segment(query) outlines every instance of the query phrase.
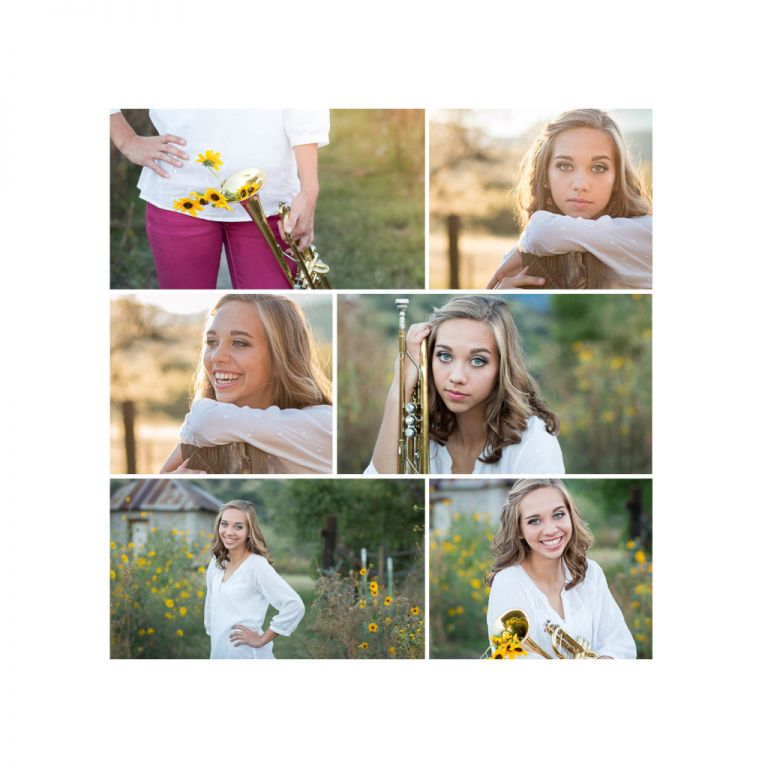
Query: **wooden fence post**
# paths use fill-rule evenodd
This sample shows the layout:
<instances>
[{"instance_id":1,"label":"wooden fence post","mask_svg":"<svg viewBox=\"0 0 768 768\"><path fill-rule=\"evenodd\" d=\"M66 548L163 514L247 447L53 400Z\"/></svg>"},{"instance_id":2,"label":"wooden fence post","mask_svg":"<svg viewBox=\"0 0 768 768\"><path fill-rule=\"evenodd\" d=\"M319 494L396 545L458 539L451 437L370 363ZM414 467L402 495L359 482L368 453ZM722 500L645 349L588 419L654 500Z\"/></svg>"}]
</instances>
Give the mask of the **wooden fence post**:
<instances>
[{"instance_id":1,"label":"wooden fence post","mask_svg":"<svg viewBox=\"0 0 768 768\"><path fill-rule=\"evenodd\" d=\"M449 288L454 289L459 288L459 242L460 220L459 216L455 214L451 214L447 216L448 239L449 273Z\"/></svg>"},{"instance_id":2,"label":"wooden fence post","mask_svg":"<svg viewBox=\"0 0 768 768\"><path fill-rule=\"evenodd\" d=\"M133 401L122 401L122 412L124 432L124 441L126 460L126 474L136 474L136 452L135 429L135 405Z\"/></svg>"}]
</instances>

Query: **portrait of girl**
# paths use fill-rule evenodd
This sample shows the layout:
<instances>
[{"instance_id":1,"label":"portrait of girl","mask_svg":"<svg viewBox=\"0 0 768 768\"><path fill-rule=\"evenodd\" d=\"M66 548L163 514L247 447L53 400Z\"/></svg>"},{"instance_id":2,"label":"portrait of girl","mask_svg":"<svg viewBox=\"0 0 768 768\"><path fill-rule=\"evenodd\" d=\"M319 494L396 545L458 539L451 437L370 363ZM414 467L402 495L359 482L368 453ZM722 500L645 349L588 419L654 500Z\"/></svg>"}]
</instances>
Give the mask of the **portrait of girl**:
<instances>
[{"instance_id":1,"label":"portrait of girl","mask_svg":"<svg viewBox=\"0 0 768 768\"><path fill-rule=\"evenodd\" d=\"M285 295L226 294L210 310L203 329L200 356L194 379L191 404L180 432L180 441L161 468L161 472L204 473L206 469L195 468L196 450L235 443L248 445L250 460L247 473L328 473L332 471L332 446L333 416L330 381L320 365L314 337L300 305Z\"/></svg>"},{"instance_id":2,"label":"portrait of girl","mask_svg":"<svg viewBox=\"0 0 768 768\"><path fill-rule=\"evenodd\" d=\"M290 636L304 616L305 608L300 597L275 570L257 518L256 509L250 501L232 500L224 504L216 517L211 561L207 569L204 614L205 631L211 638L210 659L274 659L273 645L276 638ZM265 629L264 622L270 604L279 611Z\"/></svg>"},{"instance_id":3,"label":"portrait of girl","mask_svg":"<svg viewBox=\"0 0 768 768\"><path fill-rule=\"evenodd\" d=\"M408 357L405 368L405 402L409 401L417 384L418 370L413 361L418 360L422 341L427 340L427 361L430 474L456 474L563 473L565 469L558 439L559 419L540 395L537 383L528 370L519 333L508 304L501 299L485 296L454 297L432 312L427 321L412 324L407 332ZM394 379L385 400L383 417L367 474L396 472L400 428L400 367L396 364Z\"/></svg>"},{"instance_id":4,"label":"portrait of girl","mask_svg":"<svg viewBox=\"0 0 768 768\"><path fill-rule=\"evenodd\" d=\"M286 227L302 251L314 240L314 216L319 194L318 148L329 144L330 117L328 110L212 110L150 109L149 117L157 135L139 135L120 110L113 110L110 119L110 136L115 147L131 163L143 167L138 182L139 196L146 204L146 233L160 288L216 289L222 250L224 248L233 289L290 288L269 246L240 204L227 204L220 196L220 180L246 168L259 167L266 177L259 194L270 228L282 248L287 249L278 215L279 202L288 203L292 208ZM296 263L289 264L294 275Z\"/></svg>"},{"instance_id":5,"label":"portrait of girl","mask_svg":"<svg viewBox=\"0 0 768 768\"><path fill-rule=\"evenodd\" d=\"M486 579L490 587L487 615L488 636L499 635L499 619L510 611L523 611L527 619L529 636L535 645L518 658L533 659L545 658L536 648L543 650L550 658L558 655L551 650L553 638L545 629L547 624L560 627L572 638L600 658L635 659L637 654L636 646L621 610L611 592L601 566L586 556L594 539L565 484L558 479L524 479L516 482L509 491L491 547L494 560Z\"/></svg>"},{"instance_id":6,"label":"portrait of girl","mask_svg":"<svg viewBox=\"0 0 768 768\"><path fill-rule=\"evenodd\" d=\"M650 188L650 110L620 110L621 120L632 129L632 151L616 116L603 110L590 108L569 110L546 120L509 111L469 111L461 119L471 124L471 130L451 117L436 133L436 165L445 154L444 168L436 167L432 207L436 242L442 243L443 209L461 220L448 230L450 243L439 246L449 251L451 280L445 283L446 275L435 275L434 285L484 287L493 289L593 287L607 289L650 289L652 284L652 210ZM555 281L553 275L575 254L588 265L580 268L579 279ZM451 149L463 137L470 145L470 150ZM510 250L510 235L520 232L516 242ZM448 192L452 185L459 190L451 201ZM531 124L540 126L531 142ZM465 192L456 183L456 177L464 180ZM583 274L589 269L589 283Z\"/></svg>"}]
</instances>

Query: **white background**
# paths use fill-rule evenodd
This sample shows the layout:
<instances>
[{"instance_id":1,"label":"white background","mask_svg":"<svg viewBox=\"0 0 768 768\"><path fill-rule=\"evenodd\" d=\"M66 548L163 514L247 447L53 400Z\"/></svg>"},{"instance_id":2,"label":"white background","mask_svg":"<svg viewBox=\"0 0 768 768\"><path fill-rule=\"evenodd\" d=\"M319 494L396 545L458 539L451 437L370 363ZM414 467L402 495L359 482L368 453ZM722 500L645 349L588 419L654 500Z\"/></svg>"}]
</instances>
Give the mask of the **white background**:
<instances>
[{"instance_id":1,"label":"white background","mask_svg":"<svg viewBox=\"0 0 768 768\"><path fill-rule=\"evenodd\" d=\"M3 198L4 403L3 684L6 765L273 765L463 765L649 765L661 760L701 765L752 763L765 726L763 688L750 698L764 668L766 509L763 476L766 218L765 27L745 3L546 3L420 2L285 2L268 13L261 2L79 2L34 3L4 16L2 142ZM581 105L654 109L654 512L655 660L631 663L496 665L467 662L285 662L251 666L204 662L108 662L107 569L109 243L107 109L153 106L510 108L522 103L550 113Z\"/></svg>"}]
</instances>

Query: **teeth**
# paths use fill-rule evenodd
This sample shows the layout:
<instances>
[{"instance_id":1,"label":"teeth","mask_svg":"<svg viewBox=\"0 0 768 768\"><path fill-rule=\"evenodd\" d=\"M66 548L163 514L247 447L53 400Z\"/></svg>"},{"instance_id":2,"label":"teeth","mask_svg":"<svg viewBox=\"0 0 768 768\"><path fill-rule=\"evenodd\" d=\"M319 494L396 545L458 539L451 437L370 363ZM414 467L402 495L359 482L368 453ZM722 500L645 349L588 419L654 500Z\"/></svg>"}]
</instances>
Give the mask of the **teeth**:
<instances>
[{"instance_id":1,"label":"teeth","mask_svg":"<svg viewBox=\"0 0 768 768\"><path fill-rule=\"evenodd\" d=\"M214 376L217 382L221 382L232 381L239 378L241 374L221 372L215 372Z\"/></svg>"}]
</instances>

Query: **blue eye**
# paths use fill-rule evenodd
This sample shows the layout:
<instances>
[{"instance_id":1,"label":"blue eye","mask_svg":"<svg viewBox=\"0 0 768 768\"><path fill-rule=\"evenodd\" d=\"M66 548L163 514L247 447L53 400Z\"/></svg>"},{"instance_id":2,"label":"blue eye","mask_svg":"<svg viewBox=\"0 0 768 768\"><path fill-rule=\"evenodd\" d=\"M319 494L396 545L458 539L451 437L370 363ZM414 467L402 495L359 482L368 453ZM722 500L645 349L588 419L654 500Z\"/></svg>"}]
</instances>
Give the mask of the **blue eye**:
<instances>
[{"instance_id":1,"label":"blue eye","mask_svg":"<svg viewBox=\"0 0 768 768\"><path fill-rule=\"evenodd\" d=\"M451 354L447 352L443 351L439 351L434 354L438 360L442 362L449 362L452 358Z\"/></svg>"},{"instance_id":2,"label":"blue eye","mask_svg":"<svg viewBox=\"0 0 768 768\"><path fill-rule=\"evenodd\" d=\"M536 525L540 522L539 518L532 518L527 521L526 521L528 525Z\"/></svg>"},{"instance_id":3,"label":"blue eye","mask_svg":"<svg viewBox=\"0 0 768 768\"><path fill-rule=\"evenodd\" d=\"M564 161L561 161L556 164L556 169L563 171L569 171L573 169L572 163Z\"/></svg>"},{"instance_id":4,"label":"blue eye","mask_svg":"<svg viewBox=\"0 0 768 768\"><path fill-rule=\"evenodd\" d=\"M481 367L486 365L488 361L482 357L473 357L470 362L471 366L476 367Z\"/></svg>"},{"instance_id":5,"label":"blue eye","mask_svg":"<svg viewBox=\"0 0 768 768\"><path fill-rule=\"evenodd\" d=\"M608 171L608 167L606 165L602 164L597 164L592 167L592 171L596 173L600 174L604 173Z\"/></svg>"}]
</instances>

